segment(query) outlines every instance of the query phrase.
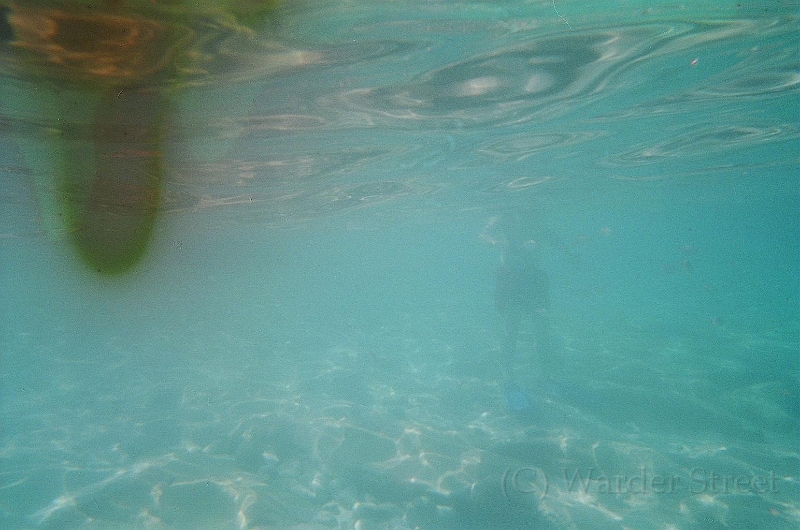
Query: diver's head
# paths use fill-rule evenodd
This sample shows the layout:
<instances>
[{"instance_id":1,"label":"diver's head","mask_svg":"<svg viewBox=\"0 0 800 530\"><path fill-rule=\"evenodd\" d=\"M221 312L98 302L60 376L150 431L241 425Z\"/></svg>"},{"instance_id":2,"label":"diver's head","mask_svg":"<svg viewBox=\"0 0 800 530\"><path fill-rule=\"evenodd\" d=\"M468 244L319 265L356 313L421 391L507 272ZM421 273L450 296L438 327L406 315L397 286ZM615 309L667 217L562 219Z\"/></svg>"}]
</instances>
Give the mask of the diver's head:
<instances>
[{"instance_id":1,"label":"diver's head","mask_svg":"<svg viewBox=\"0 0 800 530\"><path fill-rule=\"evenodd\" d=\"M501 220L505 237L510 244L522 244L527 241L536 239L536 235L541 229L541 219L538 210L528 205L525 205L514 208L510 208L503 212Z\"/></svg>"}]
</instances>

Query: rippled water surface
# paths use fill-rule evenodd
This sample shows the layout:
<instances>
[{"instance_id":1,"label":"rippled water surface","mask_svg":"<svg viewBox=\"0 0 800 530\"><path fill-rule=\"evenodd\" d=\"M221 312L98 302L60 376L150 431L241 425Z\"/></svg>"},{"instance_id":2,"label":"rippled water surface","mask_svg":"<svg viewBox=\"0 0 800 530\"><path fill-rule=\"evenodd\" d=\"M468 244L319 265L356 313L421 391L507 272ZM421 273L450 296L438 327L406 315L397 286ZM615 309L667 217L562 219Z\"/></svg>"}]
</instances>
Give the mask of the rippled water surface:
<instances>
[{"instance_id":1,"label":"rippled water surface","mask_svg":"<svg viewBox=\"0 0 800 530\"><path fill-rule=\"evenodd\" d=\"M798 143L800 64L797 2L638 3L569 0L552 2L292 2L287 0L257 18L245 1L184 10L177 2L89 2L93 8L0 2L0 264L0 524L3 528L324 529L598 528L639 529L796 528L800 520L798 493ZM503 364L504 315L496 308L495 287L501 250L487 234L501 217L530 228L548 286L547 348L539 317L523 318L510 378ZM71 37L70 26L107 28L100 42ZM107 248L134 249L104 270Z\"/></svg>"}]
</instances>

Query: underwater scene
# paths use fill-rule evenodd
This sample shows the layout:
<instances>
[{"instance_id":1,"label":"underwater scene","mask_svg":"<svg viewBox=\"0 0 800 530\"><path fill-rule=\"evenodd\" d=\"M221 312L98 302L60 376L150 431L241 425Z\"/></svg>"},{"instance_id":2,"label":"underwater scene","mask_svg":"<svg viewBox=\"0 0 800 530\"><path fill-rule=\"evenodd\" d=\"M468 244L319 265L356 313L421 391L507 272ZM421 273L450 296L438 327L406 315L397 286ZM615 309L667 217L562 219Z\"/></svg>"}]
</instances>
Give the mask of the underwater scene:
<instances>
[{"instance_id":1,"label":"underwater scene","mask_svg":"<svg viewBox=\"0 0 800 530\"><path fill-rule=\"evenodd\" d=\"M797 0L705 1L582 0L0 0L0 529L309 530L609 529L630 530L796 529L800 523L799 439L800 10Z\"/></svg>"}]
</instances>

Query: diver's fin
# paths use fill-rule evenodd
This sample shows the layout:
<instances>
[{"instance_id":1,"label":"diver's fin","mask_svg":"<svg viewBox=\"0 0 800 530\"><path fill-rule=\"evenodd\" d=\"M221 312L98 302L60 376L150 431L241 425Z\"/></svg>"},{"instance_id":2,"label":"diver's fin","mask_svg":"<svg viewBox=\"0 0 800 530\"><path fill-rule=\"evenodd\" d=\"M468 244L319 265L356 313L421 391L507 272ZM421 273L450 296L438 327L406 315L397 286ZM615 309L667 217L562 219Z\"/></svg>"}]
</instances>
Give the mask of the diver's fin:
<instances>
[{"instance_id":1,"label":"diver's fin","mask_svg":"<svg viewBox=\"0 0 800 530\"><path fill-rule=\"evenodd\" d=\"M532 405L532 401L530 396L523 386L513 381L509 381L506 385L505 390L505 403L508 410L513 413L521 413L530 409Z\"/></svg>"}]
</instances>

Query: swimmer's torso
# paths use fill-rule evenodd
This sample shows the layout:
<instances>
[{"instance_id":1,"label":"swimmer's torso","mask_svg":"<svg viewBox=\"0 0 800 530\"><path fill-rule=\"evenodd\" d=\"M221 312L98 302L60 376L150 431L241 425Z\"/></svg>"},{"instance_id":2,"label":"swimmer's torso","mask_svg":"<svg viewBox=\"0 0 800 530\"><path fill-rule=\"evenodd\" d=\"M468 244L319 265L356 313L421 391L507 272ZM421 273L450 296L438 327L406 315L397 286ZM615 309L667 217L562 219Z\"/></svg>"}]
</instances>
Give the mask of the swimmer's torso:
<instances>
[{"instance_id":1,"label":"swimmer's torso","mask_svg":"<svg viewBox=\"0 0 800 530\"><path fill-rule=\"evenodd\" d=\"M529 239L524 241L514 243L508 242L503 248L500 259L500 264L501 268L513 270L522 271L539 268L541 260L541 246L535 239Z\"/></svg>"}]
</instances>

